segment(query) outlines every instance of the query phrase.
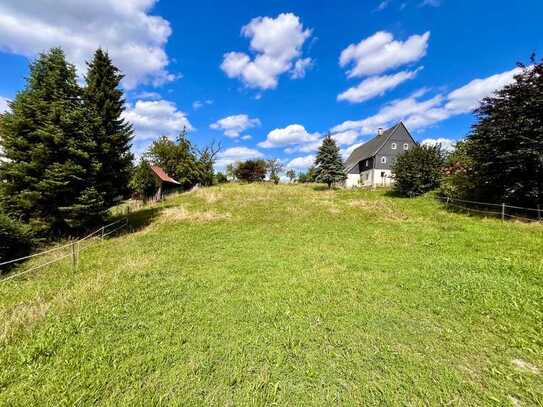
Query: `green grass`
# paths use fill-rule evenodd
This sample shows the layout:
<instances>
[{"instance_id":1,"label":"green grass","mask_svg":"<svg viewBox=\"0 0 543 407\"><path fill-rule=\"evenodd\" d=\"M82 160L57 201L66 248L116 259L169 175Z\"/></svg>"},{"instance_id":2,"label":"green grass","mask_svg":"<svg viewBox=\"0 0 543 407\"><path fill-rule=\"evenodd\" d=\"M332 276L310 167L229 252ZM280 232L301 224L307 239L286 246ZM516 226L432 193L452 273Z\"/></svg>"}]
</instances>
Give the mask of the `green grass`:
<instances>
[{"instance_id":1,"label":"green grass","mask_svg":"<svg viewBox=\"0 0 543 407\"><path fill-rule=\"evenodd\" d=\"M170 197L164 206L142 210L130 216L137 230L106 241L81 253L81 268L74 274L67 262L0 285L0 405L130 405L153 404L204 405L481 405L543 405L543 225L503 222L444 211L431 197L404 199L390 197L383 192L318 190L311 186L228 185Z\"/></svg>"}]
</instances>

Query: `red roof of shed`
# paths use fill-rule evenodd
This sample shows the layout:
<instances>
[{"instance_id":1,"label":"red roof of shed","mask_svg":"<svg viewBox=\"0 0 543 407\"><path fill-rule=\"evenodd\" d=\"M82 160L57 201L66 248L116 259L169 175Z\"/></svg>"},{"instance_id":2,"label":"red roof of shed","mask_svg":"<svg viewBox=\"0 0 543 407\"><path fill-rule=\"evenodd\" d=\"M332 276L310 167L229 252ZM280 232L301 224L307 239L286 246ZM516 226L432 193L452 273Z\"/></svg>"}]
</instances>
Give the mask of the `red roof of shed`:
<instances>
[{"instance_id":1,"label":"red roof of shed","mask_svg":"<svg viewBox=\"0 0 543 407\"><path fill-rule=\"evenodd\" d=\"M181 184L166 174L166 172L160 167L155 165L151 165L151 167L152 171L156 174L161 181L166 182L177 184Z\"/></svg>"}]
</instances>

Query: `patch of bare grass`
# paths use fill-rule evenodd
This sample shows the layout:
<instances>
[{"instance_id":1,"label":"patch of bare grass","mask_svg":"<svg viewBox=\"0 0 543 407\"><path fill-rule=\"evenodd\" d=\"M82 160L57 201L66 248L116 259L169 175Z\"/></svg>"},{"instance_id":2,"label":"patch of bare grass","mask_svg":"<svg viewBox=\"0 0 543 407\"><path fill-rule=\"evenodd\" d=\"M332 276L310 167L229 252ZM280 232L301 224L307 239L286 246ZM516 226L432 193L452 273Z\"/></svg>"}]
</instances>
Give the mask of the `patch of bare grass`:
<instances>
[{"instance_id":1,"label":"patch of bare grass","mask_svg":"<svg viewBox=\"0 0 543 407\"><path fill-rule=\"evenodd\" d=\"M512 361L513 365L518 369L522 371L527 372L534 374L539 374L540 372L537 366L534 365L528 362L521 359L515 359L513 360Z\"/></svg>"},{"instance_id":2,"label":"patch of bare grass","mask_svg":"<svg viewBox=\"0 0 543 407\"><path fill-rule=\"evenodd\" d=\"M31 303L27 303L19 304L11 309L5 310L0 313L0 343L3 343L11 338L14 333L22 329L29 329L31 326L45 318L50 307L50 304L41 298L38 298Z\"/></svg>"},{"instance_id":3,"label":"patch of bare grass","mask_svg":"<svg viewBox=\"0 0 543 407\"><path fill-rule=\"evenodd\" d=\"M207 223L227 219L228 219L232 216L228 213L223 214L212 211L191 211L183 206L177 206L179 207L168 208L161 212L161 221L169 221L180 222L185 221L199 223Z\"/></svg>"}]
</instances>

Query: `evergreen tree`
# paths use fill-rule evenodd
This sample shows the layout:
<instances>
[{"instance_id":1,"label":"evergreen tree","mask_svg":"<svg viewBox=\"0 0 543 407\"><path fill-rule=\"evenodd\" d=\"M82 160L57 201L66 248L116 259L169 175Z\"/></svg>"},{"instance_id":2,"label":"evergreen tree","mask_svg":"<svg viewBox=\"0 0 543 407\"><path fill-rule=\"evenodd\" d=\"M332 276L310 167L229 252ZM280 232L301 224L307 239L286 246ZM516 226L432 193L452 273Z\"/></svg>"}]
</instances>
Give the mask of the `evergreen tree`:
<instances>
[{"instance_id":1,"label":"evergreen tree","mask_svg":"<svg viewBox=\"0 0 543 407\"><path fill-rule=\"evenodd\" d=\"M5 211L15 218L30 224L35 231L42 233L58 233L69 229L88 226L90 221L97 221L104 213L103 196L93 188L100 169L100 162L96 160L95 136L101 137L100 121L93 111L86 108L82 100L82 91L77 84L75 67L66 62L62 49L56 48L40 55L30 66L30 73L24 90L18 93L15 99L10 105L11 110L3 115L0 132L1 146L6 160L0 164L1 191L0 196Z\"/></svg>"},{"instance_id":2,"label":"evergreen tree","mask_svg":"<svg viewBox=\"0 0 543 407\"><path fill-rule=\"evenodd\" d=\"M532 66L528 67L521 65L522 71L511 84L496 92L494 96L484 99L476 113L479 120L473 127L467 138L465 148L471 167L468 172L470 185L474 186L471 198L488 202L506 202L522 206L532 207L543 202L543 63L537 64L532 55Z\"/></svg>"},{"instance_id":3,"label":"evergreen tree","mask_svg":"<svg viewBox=\"0 0 543 407\"><path fill-rule=\"evenodd\" d=\"M315 163L316 167L316 181L318 182L327 184L328 188L337 183L343 182L347 177L345 173L340 151L334 139L328 133L325 137L318 151Z\"/></svg>"},{"instance_id":4,"label":"evergreen tree","mask_svg":"<svg viewBox=\"0 0 543 407\"><path fill-rule=\"evenodd\" d=\"M118 68L114 66L106 51L98 49L88 67L84 97L88 108L95 110L99 117L103 132L98 133L95 140L97 147L97 158L102 164L101 169L98 175L96 189L104 194L105 203L109 206L113 205L114 198L120 195L126 196L132 168L133 155L130 150L133 133L132 126L122 118L124 106L123 92L118 88L123 77Z\"/></svg>"}]
</instances>

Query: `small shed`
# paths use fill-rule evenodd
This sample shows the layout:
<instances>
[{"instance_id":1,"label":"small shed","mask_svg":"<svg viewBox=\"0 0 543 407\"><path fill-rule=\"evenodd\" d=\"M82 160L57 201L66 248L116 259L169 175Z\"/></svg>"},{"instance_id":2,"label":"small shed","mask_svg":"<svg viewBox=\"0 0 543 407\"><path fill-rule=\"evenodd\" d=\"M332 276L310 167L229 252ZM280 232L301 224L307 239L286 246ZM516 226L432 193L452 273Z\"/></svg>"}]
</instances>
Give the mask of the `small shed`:
<instances>
[{"instance_id":1,"label":"small shed","mask_svg":"<svg viewBox=\"0 0 543 407\"><path fill-rule=\"evenodd\" d=\"M151 165L151 169L154 174L159 182L159 187L154 197L154 200L157 201L161 199L164 194L171 192L180 188L181 184L177 181L169 176L162 168L156 165Z\"/></svg>"}]
</instances>

